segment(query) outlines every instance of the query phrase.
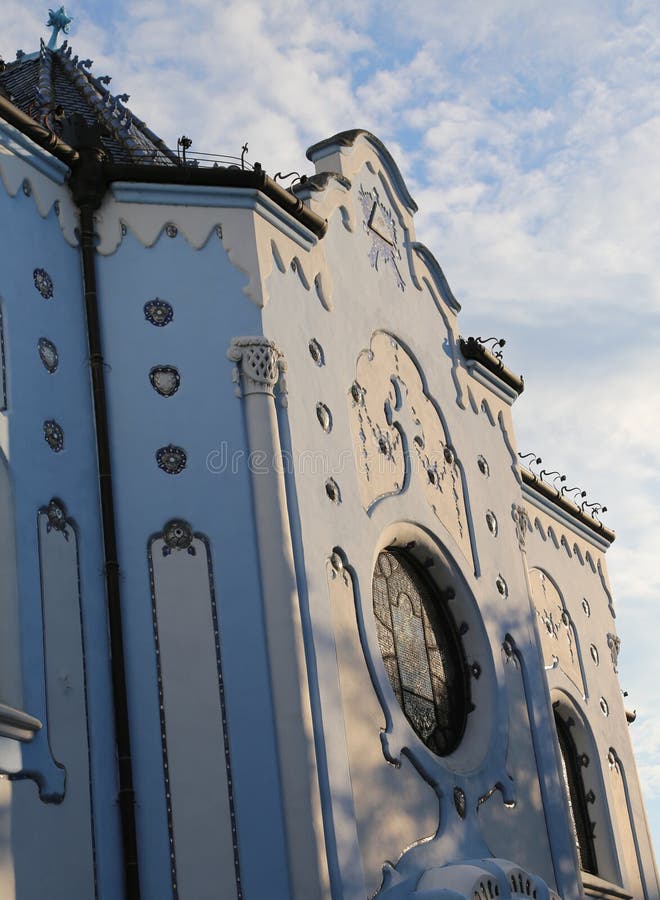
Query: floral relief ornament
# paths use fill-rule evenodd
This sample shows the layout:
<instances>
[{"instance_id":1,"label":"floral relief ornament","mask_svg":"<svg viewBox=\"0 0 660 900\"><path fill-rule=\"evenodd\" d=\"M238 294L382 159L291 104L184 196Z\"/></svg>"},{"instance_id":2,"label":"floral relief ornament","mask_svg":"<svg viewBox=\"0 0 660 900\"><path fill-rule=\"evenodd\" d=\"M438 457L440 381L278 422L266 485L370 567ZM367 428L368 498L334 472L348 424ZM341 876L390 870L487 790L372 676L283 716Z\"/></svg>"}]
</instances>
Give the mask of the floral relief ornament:
<instances>
[{"instance_id":1,"label":"floral relief ornament","mask_svg":"<svg viewBox=\"0 0 660 900\"><path fill-rule=\"evenodd\" d=\"M236 394L238 398L255 393L274 395L274 387L279 384L279 393L282 406L287 406L285 374L287 370L287 364L283 354L273 342L262 336L233 338L227 353L228 359L236 364L233 373L233 380L236 385Z\"/></svg>"},{"instance_id":2,"label":"floral relief ornament","mask_svg":"<svg viewBox=\"0 0 660 900\"><path fill-rule=\"evenodd\" d=\"M153 325L157 327L163 327L170 323L174 317L174 311L172 306L166 301L157 297L145 303L144 308L145 319Z\"/></svg>"},{"instance_id":3,"label":"floral relief ornament","mask_svg":"<svg viewBox=\"0 0 660 900\"><path fill-rule=\"evenodd\" d=\"M404 291L405 283L397 264L402 260L402 254L398 245L398 233L397 224L391 211L381 200L376 186L367 192L361 185L358 194L363 214L363 227L372 239L372 244L369 254L370 263L374 269L378 270L380 260L392 267L399 288Z\"/></svg>"},{"instance_id":4,"label":"floral relief ornament","mask_svg":"<svg viewBox=\"0 0 660 900\"><path fill-rule=\"evenodd\" d=\"M183 448L170 444L159 449L156 453L156 460L159 468L168 474L175 475L180 473L185 469L187 461L187 455Z\"/></svg>"},{"instance_id":5,"label":"floral relief ornament","mask_svg":"<svg viewBox=\"0 0 660 900\"><path fill-rule=\"evenodd\" d=\"M57 370L59 362L59 358L57 350L54 344L48 338L43 337L38 340L38 352L42 363L49 373L52 374Z\"/></svg>"}]
</instances>

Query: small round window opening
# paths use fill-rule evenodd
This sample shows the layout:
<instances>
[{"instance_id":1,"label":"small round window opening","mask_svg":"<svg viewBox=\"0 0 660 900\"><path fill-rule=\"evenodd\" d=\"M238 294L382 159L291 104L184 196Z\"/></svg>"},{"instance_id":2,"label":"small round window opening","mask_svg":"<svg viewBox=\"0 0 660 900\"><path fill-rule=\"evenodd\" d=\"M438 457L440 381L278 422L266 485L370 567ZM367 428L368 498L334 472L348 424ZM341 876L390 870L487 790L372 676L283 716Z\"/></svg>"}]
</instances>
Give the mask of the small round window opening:
<instances>
[{"instance_id":1,"label":"small round window opening","mask_svg":"<svg viewBox=\"0 0 660 900\"><path fill-rule=\"evenodd\" d=\"M379 554L373 575L373 606L380 649L390 684L409 723L423 743L438 756L447 756L456 750L464 734L470 705L469 673L459 633L443 594L417 560L409 552L396 548L388 548Z\"/></svg>"}]
</instances>

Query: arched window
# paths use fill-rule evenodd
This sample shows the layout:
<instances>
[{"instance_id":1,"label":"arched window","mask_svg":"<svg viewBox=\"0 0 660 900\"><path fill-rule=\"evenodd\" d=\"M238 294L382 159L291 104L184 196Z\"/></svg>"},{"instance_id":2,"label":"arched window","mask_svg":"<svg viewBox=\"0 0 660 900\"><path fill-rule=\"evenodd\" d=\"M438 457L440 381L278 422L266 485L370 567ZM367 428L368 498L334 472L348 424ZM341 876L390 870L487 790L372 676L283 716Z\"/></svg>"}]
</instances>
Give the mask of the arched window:
<instances>
[{"instance_id":1,"label":"arched window","mask_svg":"<svg viewBox=\"0 0 660 900\"><path fill-rule=\"evenodd\" d=\"M562 717L557 707L554 708L554 716L561 754L562 772L566 790L579 861L582 871L596 875L598 871L591 823L588 811L579 755L569 724Z\"/></svg>"},{"instance_id":2,"label":"arched window","mask_svg":"<svg viewBox=\"0 0 660 900\"><path fill-rule=\"evenodd\" d=\"M373 575L373 607L382 657L391 686L410 725L427 747L439 756L449 755L457 748L465 731L468 710L470 706L468 670L460 636L443 593L412 554L398 548L389 548L379 553Z\"/></svg>"}]
</instances>

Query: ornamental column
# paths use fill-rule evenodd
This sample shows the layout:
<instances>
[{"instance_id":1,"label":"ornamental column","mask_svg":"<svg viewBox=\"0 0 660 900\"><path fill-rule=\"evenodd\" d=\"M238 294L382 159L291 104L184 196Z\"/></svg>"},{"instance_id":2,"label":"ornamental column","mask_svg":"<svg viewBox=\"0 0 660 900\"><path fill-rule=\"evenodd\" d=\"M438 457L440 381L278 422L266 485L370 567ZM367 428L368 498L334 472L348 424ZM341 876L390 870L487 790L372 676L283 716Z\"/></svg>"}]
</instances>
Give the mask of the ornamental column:
<instances>
[{"instance_id":1,"label":"ornamental column","mask_svg":"<svg viewBox=\"0 0 660 900\"><path fill-rule=\"evenodd\" d=\"M236 364L234 371L237 393L243 400L247 437L268 655L292 895L292 900L315 900L326 894L327 873L305 652L286 495L283 464L274 389L279 384L280 403L286 406L285 359L275 344L262 336L233 338L227 357Z\"/></svg>"}]
</instances>

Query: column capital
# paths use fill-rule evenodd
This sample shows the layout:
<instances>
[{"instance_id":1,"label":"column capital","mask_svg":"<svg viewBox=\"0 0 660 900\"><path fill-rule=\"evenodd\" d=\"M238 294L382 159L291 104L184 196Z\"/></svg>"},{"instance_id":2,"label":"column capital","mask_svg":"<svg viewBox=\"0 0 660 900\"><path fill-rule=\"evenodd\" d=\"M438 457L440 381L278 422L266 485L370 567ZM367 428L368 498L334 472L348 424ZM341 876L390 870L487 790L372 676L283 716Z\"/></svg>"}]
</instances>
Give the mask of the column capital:
<instances>
[{"instance_id":1,"label":"column capital","mask_svg":"<svg viewBox=\"0 0 660 900\"><path fill-rule=\"evenodd\" d=\"M279 390L282 400L282 404L286 406L286 385L284 375L287 369L287 364L282 352L275 343L262 336L233 337L227 352L228 359L236 363L233 379L237 386L237 397L253 394L263 394L274 396L274 388L279 383Z\"/></svg>"}]
</instances>

